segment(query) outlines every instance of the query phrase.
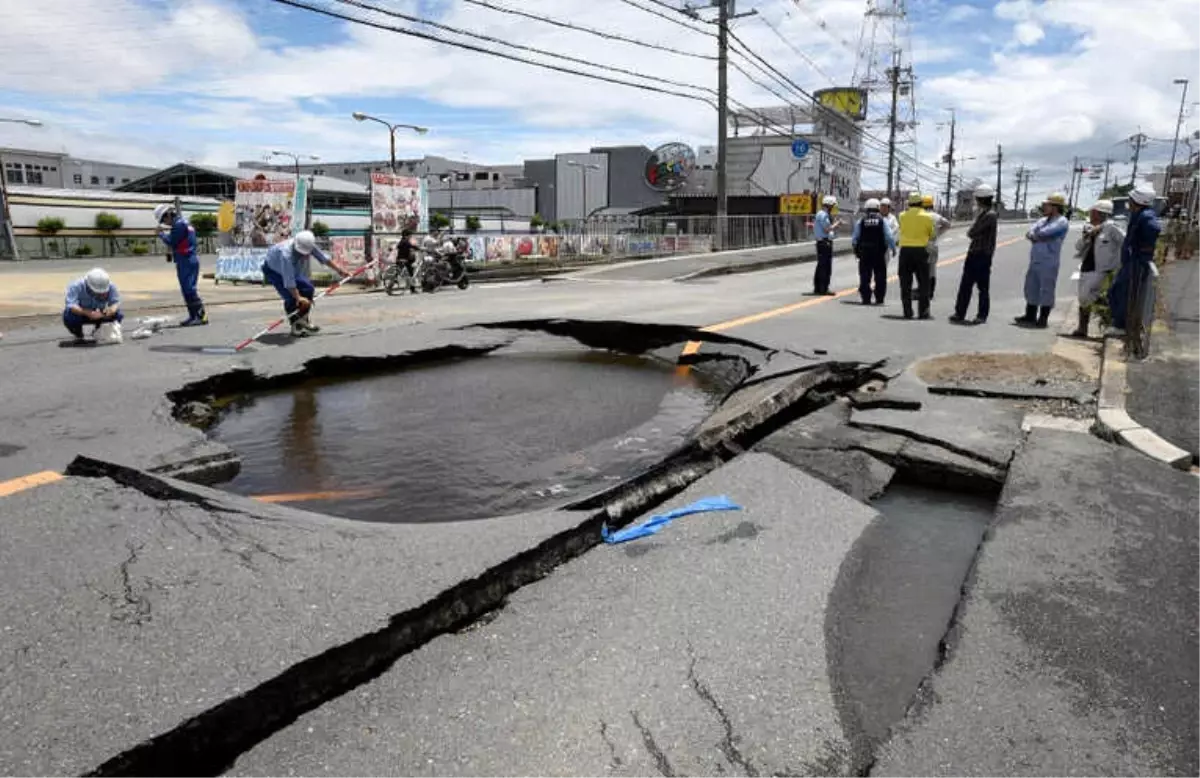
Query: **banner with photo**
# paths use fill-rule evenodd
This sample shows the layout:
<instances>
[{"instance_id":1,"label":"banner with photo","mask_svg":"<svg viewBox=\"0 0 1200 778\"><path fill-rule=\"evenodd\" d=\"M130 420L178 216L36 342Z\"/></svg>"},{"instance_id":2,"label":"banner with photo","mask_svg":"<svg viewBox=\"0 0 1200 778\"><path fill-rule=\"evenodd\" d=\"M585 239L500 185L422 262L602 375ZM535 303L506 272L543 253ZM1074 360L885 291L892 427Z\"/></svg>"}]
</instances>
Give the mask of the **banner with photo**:
<instances>
[{"instance_id":1,"label":"banner with photo","mask_svg":"<svg viewBox=\"0 0 1200 778\"><path fill-rule=\"evenodd\" d=\"M366 238L359 236L341 236L330 238L330 256L334 264L351 273L368 263ZM376 280L378 268L371 268L357 278L370 283Z\"/></svg>"},{"instance_id":2,"label":"banner with photo","mask_svg":"<svg viewBox=\"0 0 1200 778\"><path fill-rule=\"evenodd\" d=\"M484 263L487 257L486 238L482 236L475 235L468 238L469 255L467 259L468 263Z\"/></svg>"},{"instance_id":3,"label":"banner with photo","mask_svg":"<svg viewBox=\"0 0 1200 778\"><path fill-rule=\"evenodd\" d=\"M513 260L515 246L513 236L488 236L486 239L486 262L498 262L509 261Z\"/></svg>"},{"instance_id":4,"label":"banner with photo","mask_svg":"<svg viewBox=\"0 0 1200 778\"><path fill-rule=\"evenodd\" d=\"M398 234L406 229L416 232L427 232L429 228L427 186L423 179L415 177L396 176L389 173L371 173L371 200L372 230L378 234Z\"/></svg>"},{"instance_id":5,"label":"banner with photo","mask_svg":"<svg viewBox=\"0 0 1200 778\"><path fill-rule=\"evenodd\" d=\"M303 228L305 207L303 200L305 187L302 181L297 192L297 180L270 180L265 179L237 180L234 207L234 229L233 242L235 246L265 248L292 237L294 233Z\"/></svg>"},{"instance_id":6,"label":"banner with photo","mask_svg":"<svg viewBox=\"0 0 1200 778\"><path fill-rule=\"evenodd\" d=\"M264 279L261 268L268 248L235 246L218 248L218 252L214 277L216 281L231 281L263 283Z\"/></svg>"}]
</instances>

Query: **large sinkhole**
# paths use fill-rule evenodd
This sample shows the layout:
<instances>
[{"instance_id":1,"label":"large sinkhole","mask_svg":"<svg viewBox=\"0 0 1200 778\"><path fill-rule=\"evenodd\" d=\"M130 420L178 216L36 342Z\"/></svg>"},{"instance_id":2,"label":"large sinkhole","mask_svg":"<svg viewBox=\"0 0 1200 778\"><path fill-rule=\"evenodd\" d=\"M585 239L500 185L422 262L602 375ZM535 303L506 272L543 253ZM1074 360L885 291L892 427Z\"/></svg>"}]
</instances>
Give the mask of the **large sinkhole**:
<instances>
[{"instance_id":1,"label":"large sinkhole","mask_svg":"<svg viewBox=\"0 0 1200 778\"><path fill-rule=\"evenodd\" d=\"M234 398L209 434L241 456L241 472L222 487L239 494L354 519L383 522L433 522L484 518L564 505L645 471L682 444L717 403L727 387L695 370L679 369L665 360L568 346L556 338L551 346L438 362L364 378L315 381L286 389Z\"/></svg>"}]
</instances>

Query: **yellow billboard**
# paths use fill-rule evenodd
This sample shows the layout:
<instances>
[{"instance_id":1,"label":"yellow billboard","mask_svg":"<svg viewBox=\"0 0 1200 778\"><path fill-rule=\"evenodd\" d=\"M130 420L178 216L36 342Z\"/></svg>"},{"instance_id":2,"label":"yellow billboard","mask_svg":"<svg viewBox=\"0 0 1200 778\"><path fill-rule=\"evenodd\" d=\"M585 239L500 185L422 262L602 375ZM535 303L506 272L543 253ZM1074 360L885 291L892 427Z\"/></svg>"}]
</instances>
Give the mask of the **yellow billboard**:
<instances>
[{"instance_id":1,"label":"yellow billboard","mask_svg":"<svg viewBox=\"0 0 1200 778\"><path fill-rule=\"evenodd\" d=\"M843 114L854 120L862 120L866 118L867 98L865 90L849 87L835 87L814 92L813 96L820 105Z\"/></svg>"},{"instance_id":2,"label":"yellow billboard","mask_svg":"<svg viewBox=\"0 0 1200 778\"><path fill-rule=\"evenodd\" d=\"M810 194L794 194L780 196L779 209L779 214L796 215L809 215L813 213L813 196Z\"/></svg>"}]
</instances>

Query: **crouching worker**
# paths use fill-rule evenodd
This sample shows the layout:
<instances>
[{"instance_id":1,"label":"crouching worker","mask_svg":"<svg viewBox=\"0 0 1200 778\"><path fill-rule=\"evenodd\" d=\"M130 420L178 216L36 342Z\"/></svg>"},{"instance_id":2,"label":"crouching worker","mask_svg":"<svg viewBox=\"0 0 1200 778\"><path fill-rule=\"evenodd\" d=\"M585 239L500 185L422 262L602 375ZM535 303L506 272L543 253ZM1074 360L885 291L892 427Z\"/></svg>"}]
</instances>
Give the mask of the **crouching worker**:
<instances>
[{"instance_id":1,"label":"crouching worker","mask_svg":"<svg viewBox=\"0 0 1200 778\"><path fill-rule=\"evenodd\" d=\"M315 291L312 282L303 275L304 259L311 257L342 275L348 275L333 264L329 258L316 246L315 237L311 231L306 230L296 233L294 238L273 245L267 252L262 268L264 280L275 288L284 302L284 308L291 324L291 334L297 338L321 331L319 327L311 322L310 314Z\"/></svg>"},{"instance_id":2,"label":"crouching worker","mask_svg":"<svg viewBox=\"0 0 1200 778\"><path fill-rule=\"evenodd\" d=\"M92 335L103 323L120 322L124 319L120 308L120 296L116 285L112 283L108 273L99 267L88 272L85 276L70 283L66 291L66 305L63 315L63 323L79 343L85 340L83 329L84 325L93 325Z\"/></svg>"}]
</instances>

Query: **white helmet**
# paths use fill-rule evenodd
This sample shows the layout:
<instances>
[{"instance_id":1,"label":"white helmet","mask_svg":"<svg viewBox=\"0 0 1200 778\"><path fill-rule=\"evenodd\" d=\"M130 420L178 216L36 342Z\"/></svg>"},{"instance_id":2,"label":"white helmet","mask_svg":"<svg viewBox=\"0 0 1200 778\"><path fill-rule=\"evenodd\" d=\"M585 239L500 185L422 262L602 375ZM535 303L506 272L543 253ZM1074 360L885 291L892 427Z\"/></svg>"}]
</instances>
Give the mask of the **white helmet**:
<instances>
[{"instance_id":1,"label":"white helmet","mask_svg":"<svg viewBox=\"0 0 1200 778\"><path fill-rule=\"evenodd\" d=\"M880 207L885 206L890 207L892 204L889 198L885 197L879 200Z\"/></svg>"},{"instance_id":2,"label":"white helmet","mask_svg":"<svg viewBox=\"0 0 1200 778\"><path fill-rule=\"evenodd\" d=\"M296 251L303 255L310 255L316 247L316 241L314 233L308 230L302 230L295 235L293 241L293 246Z\"/></svg>"},{"instance_id":3,"label":"white helmet","mask_svg":"<svg viewBox=\"0 0 1200 778\"><path fill-rule=\"evenodd\" d=\"M992 198L995 196L995 192L994 188L986 184L982 184L976 188L974 192L974 197L979 199Z\"/></svg>"},{"instance_id":4,"label":"white helmet","mask_svg":"<svg viewBox=\"0 0 1200 778\"><path fill-rule=\"evenodd\" d=\"M453 253L457 251L457 248L452 240L447 239L441 246L441 251L444 253Z\"/></svg>"},{"instance_id":5,"label":"white helmet","mask_svg":"<svg viewBox=\"0 0 1200 778\"><path fill-rule=\"evenodd\" d=\"M431 235L426 235L423 239L421 245L422 251L431 252L437 248L437 240Z\"/></svg>"},{"instance_id":6,"label":"white helmet","mask_svg":"<svg viewBox=\"0 0 1200 778\"><path fill-rule=\"evenodd\" d=\"M823 198L822 204L825 206L837 206L837 198L831 195L828 195Z\"/></svg>"},{"instance_id":7,"label":"white helmet","mask_svg":"<svg viewBox=\"0 0 1200 778\"><path fill-rule=\"evenodd\" d=\"M110 292L111 282L109 274L103 268L94 268L87 273L85 277L85 283L89 291L97 295L106 295Z\"/></svg>"},{"instance_id":8,"label":"white helmet","mask_svg":"<svg viewBox=\"0 0 1200 778\"><path fill-rule=\"evenodd\" d=\"M868 211L879 210L881 204L880 200L874 198L870 198L865 201L864 208Z\"/></svg>"},{"instance_id":9,"label":"white helmet","mask_svg":"<svg viewBox=\"0 0 1200 778\"><path fill-rule=\"evenodd\" d=\"M154 212L154 216L156 224L162 224L167 214L173 211L173 205L164 203L155 207Z\"/></svg>"},{"instance_id":10,"label":"white helmet","mask_svg":"<svg viewBox=\"0 0 1200 778\"><path fill-rule=\"evenodd\" d=\"M1114 207L1111 200L1102 199L1097 201L1091 206L1090 210L1099 212L1103 214L1112 215Z\"/></svg>"},{"instance_id":11,"label":"white helmet","mask_svg":"<svg viewBox=\"0 0 1200 778\"><path fill-rule=\"evenodd\" d=\"M1129 199L1136 204L1144 207L1152 205L1156 197L1156 193L1152 185L1145 183L1140 183L1133 190L1129 192Z\"/></svg>"}]
</instances>

